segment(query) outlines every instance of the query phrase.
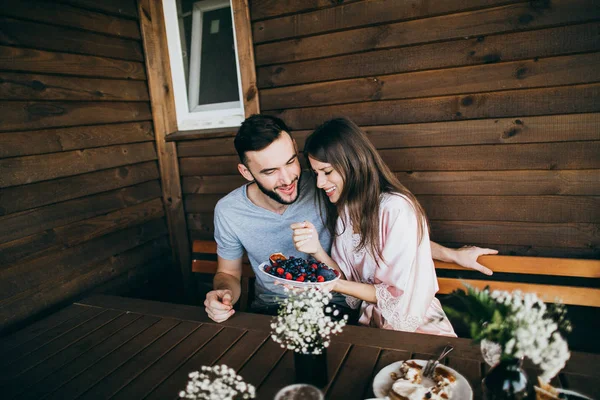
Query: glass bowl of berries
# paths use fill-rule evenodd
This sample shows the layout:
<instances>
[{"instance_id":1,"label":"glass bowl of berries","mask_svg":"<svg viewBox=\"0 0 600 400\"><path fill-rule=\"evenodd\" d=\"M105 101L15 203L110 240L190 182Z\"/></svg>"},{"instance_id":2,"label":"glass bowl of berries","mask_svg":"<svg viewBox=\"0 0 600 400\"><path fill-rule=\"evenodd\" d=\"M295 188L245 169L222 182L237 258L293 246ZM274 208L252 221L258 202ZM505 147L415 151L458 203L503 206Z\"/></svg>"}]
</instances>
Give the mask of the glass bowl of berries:
<instances>
[{"instance_id":1,"label":"glass bowl of berries","mask_svg":"<svg viewBox=\"0 0 600 400\"><path fill-rule=\"evenodd\" d=\"M297 287L325 286L340 278L339 272L330 267L325 264L312 259L305 259L298 257L290 256L289 258L280 253L273 253L270 257L268 262L262 263L259 267L259 271L268 276L276 282L286 285Z\"/></svg>"}]
</instances>

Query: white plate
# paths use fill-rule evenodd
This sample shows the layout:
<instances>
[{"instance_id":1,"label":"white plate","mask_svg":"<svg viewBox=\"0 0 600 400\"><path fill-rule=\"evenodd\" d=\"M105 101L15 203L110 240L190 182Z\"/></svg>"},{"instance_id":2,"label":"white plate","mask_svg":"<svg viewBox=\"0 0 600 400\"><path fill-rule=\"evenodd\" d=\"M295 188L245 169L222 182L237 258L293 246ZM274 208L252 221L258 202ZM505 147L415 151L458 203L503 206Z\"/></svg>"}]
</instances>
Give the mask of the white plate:
<instances>
[{"instance_id":1,"label":"white plate","mask_svg":"<svg viewBox=\"0 0 600 400\"><path fill-rule=\"evenodd\" d=\"M379 398L384 398L386 397L394 382L390 375L393 372L398 372L401 365L404 361L402 360L384 367L375 377L373 381L373 393ZM450 372L456 377L456 381L452 391L451 399L458 400L473 400L473 395L472 390L467 380L460 374L451 368L440 364L438 366ZM428 361L424 360L406 360L408 361L412 361L424 367Z\"/></svg>"},{"instance_id":2,"label":"white plate","mask_svg":"<svg viewBox=\"0 0 600 400\"><path fill-rule=\"evenodd\" d=\"M258 268L260 272L267 278L264 279L271 279L274 281L290 286L300 288L316 287L325 286L335 281L339 280L339 274L335 279L323 282L301 282L289 280L271 275L264 271L265 266L270 266L270 262L266 262L261 264L260 264Z\"/></svg>"}]
</instances>

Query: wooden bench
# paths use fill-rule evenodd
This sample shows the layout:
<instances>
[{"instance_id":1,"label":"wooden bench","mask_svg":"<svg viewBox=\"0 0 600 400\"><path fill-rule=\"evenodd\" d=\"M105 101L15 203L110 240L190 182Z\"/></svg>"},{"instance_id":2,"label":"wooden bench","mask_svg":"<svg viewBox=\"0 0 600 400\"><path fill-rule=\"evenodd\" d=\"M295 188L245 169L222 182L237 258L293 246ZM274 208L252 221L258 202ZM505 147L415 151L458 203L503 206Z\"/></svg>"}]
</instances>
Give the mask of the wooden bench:
<instances>
[{"instance_id":1,"label":"wooden bench","mask_svg":"<svg viewBox=\"0 0 600 400\"><path fill-rule=\"evenodd\" d=\"M494 271L495 275L488 277L473 271L467 270L455 264L435 261L435 266L439 276L446 272L460 270L462 274L476 274L477 279L466 279L455 277L438 276L438 280L440 289L438 294L448 294L459 288L464 288L463 283L467 283L475 287L482 288L489 285L492 290L504 290L511 291L517 289L527 292L534 292L547 302L553 302L559 299L565 304L583 306L600 307L600 290L598 283L600 276L600 260L590 260L494 255L496 256L480 256L479 262ZM216 245L214 241L194 240L193 245L193 251L192 272L213 274L217 271ZM248 260L244 257L242 276L242 294L240 298L240 309L246 311L248 304L249 283L254 274ZM538 283L507 281L501 278L505 274L536 277L540 279L544 277L554 277L552 283ZM564 285L556 280L574 280L586 283L585 286Z\"/></svg>"}]
</instances>

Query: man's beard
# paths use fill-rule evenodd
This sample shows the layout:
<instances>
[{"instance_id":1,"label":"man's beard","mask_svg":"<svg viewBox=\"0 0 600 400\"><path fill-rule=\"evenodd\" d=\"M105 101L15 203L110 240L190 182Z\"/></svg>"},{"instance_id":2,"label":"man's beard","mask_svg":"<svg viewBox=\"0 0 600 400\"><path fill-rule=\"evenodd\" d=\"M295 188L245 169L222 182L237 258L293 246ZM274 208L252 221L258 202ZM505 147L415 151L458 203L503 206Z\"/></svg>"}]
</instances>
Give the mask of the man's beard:
<instances>
[{"instance_id":1,"label":"man's beard","mask_svg":"<svg viewBox=\"0 0 600 400\"><path fill-rule=\"evenodd\" d=\"M295 180L296 184L297 192L296 198L291 201L284 201L278 193L273 190L269 190L264 187L259 181L255 179L254 181L261 192L266 195L270 198L279 203L284 205L288 205L292 204L297 201L300 195L300 181L301 175Z\"/></svg>"}]
</instances>

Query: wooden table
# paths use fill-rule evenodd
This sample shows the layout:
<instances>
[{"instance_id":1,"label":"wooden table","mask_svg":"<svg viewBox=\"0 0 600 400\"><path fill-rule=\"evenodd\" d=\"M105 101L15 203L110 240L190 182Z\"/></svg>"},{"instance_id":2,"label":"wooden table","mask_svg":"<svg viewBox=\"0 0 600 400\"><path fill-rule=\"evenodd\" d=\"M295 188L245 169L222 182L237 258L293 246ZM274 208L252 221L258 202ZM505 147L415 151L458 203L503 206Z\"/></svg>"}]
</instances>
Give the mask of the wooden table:
<instances>
[{"instance_id":1,"label":"wooden table","mask_svg":"<svg viewBox=\"0 0 600 400\"><path fill-rule=\"evenodd\" d=\"M237 370L246 381L258 387L258 399L271 399L281 387L294 383L293 354L282 349L269 338L270 317L246 313L237 313L227 322L219 325L210 321L202 308L111 296L94 296L72 305L10 336L0 339L0 398L5 399L129 399L177 399L187 380L187 374L203 365L225 364ZM428 358L449 343L456 348L444 362L460 372L471 382L477 400L482 397L479 387L484 370L479 349L467 340L348 326L342 334L336 337L328 351L329 385L325 388L328 399L363 399L372 397L371 383L374 375L383 367L398 360L413 358ZM554 382L595 397L600 396L600 354L573 353L567 366Z\"/></svg>"}]
</instances>

